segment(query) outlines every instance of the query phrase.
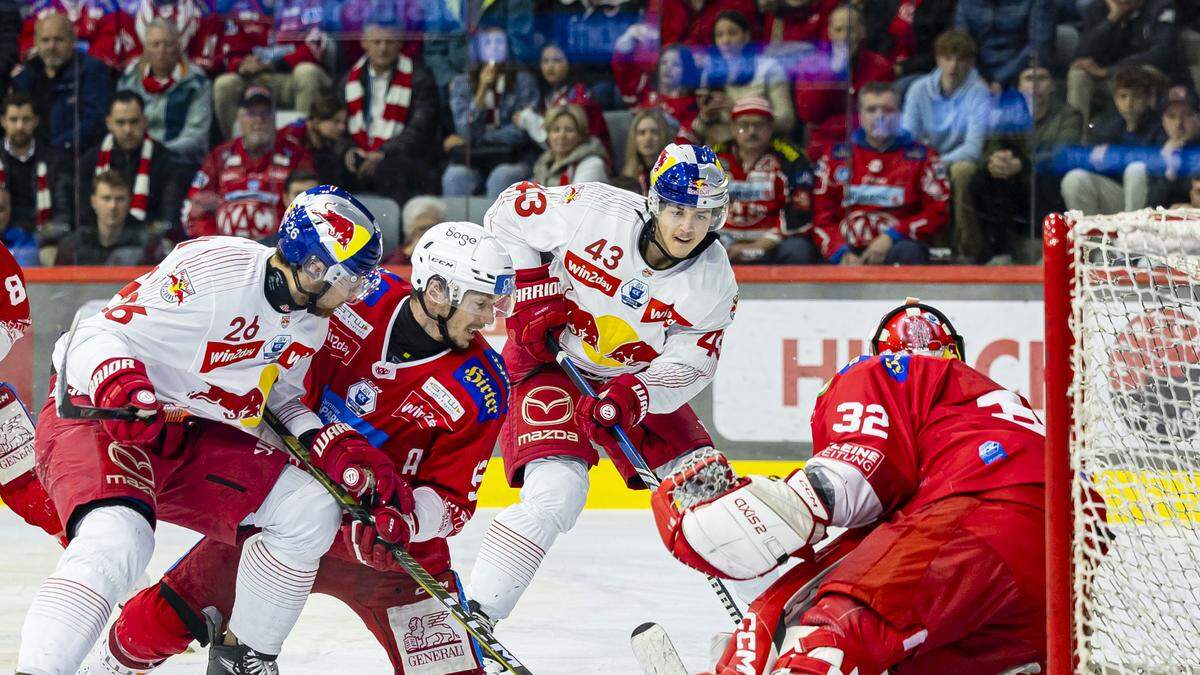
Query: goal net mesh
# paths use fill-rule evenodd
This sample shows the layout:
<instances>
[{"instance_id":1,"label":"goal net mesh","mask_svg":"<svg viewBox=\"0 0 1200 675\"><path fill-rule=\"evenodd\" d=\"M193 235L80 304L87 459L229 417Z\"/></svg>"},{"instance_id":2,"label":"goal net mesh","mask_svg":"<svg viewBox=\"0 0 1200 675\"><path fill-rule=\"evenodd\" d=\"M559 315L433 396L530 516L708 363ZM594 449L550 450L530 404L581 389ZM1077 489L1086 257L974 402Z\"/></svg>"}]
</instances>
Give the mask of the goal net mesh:
<instances>
[{"instance_id":1,"label":"goal net mesh","mask_svg":"<svg viewBox=\"0 0 1200 675\"><path fill-rule=\"evenodd\" d=\"M1067 215L1075 223L1071 231L1074 285L1071 324L1076 344L1071 354L1073 423L1070 436L1074 522L1072 549L1073 570L1074 640L1082 673L1200 673L1200 450L1200 293L1200 210L1145 211L1107 216Z\"/></svg>"}]
</instances>

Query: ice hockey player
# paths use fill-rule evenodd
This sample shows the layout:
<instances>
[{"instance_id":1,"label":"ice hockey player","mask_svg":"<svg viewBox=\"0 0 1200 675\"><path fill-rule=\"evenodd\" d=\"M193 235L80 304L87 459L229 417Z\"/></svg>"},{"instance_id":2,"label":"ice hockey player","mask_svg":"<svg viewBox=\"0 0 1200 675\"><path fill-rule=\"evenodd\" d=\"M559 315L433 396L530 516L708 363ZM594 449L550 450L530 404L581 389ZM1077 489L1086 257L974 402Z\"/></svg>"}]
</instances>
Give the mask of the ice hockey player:
<instances>
[{"instance_id":1,"label":"ice hockey player","mask_svg":"<svg viewBox=\"0 0 1200 675\"><path fill-rule=\"evenodd\" d=\"M386 272L380 290L358 306L340 308L331 321L327 341L310 368L306 401L319 410L324 422L349 424L401 466L401 488L414 505L411 515L399 515L399 542L452 593L460 591L445 539L459 532L476 509L476 494L506 411L508 379L499 355L488 347L479 330L510 309L513 274L511 259L495 237L470 222L434 225L418 242L413 257L413 286ZM397 674L478 673L474 652L465 632L438 601L424 594L375 539L375 529L346 523L342 528L344 546L335 544L322 560L312 592L333 595L352 608L384 647ZM89 675L146 673L170 656L183 652L194 638L207 642L206 607L226 616L234 600L237 548L208 536L184 556L157 585L146 588L129 600L88 666ZM228 649L217 644L209 652L217 662Z\"/></svg>"},{"instance_id":2,"label":"ice hockey player","mask_svg":"<svg viewBox=\"0 0 1200 675\"><path fill-rule=\"evenodd\" d=\"M144 415L135 420L59 418L54 390L41 412L35 437L36 471L63 520L69 542L57 566L35 595L22 629L17 672L33 675L74 673L104 627L114 605L143 573L154 545L153 527L159 517L232 544L244 520L263 530L242 548L229 627L240 641L227 673L275 673L275 655L303 609L320 559L337 535L341 511L328 492L266 441L259 425L266 406L311 447L314 463L359 492L370 483L380 504L392 503L398 482L392 462L346 425L326 424L300 401L309 361L326 339L328 316L342 304L365 296L377 283L382 237L369 211L342 189L323 185L298 195L281 224L278 250L239 238L206 237L179 245L159 266L124 287L99 314L84 320L56 345L53 361L73 404L136 410ZM163 411L167 407L186 408L191 417L184 423L165 423Z\"/></svg>"},{"instance_id":3,"label":"ice hockey player","mask_svg":"<svg viewBox=\"0 0 1200 675\"><path fill-rule=\"evenodd\" d=\"M963 341L940 311L912 299L884 316L871 341L872 356L858 357L833 377L817 401L812 418L814 457L785 480L754 475L738 479L720 495L680 511L671 499L675 484L687 482L686 472L672 476L654 496L655 517L667 548L683 563L723 578L753 578L777 567L791 554L805 555L830 527L877 526L819 585L813 606L806 611L789 605L799 589L773 587L741 625L717 667L717 673L830 674L919 673L923 674L1000 673L1045 660L1045 627L1043 467L1045 429L1025 400L965 364Z\"/></svg>"},{"instance_id":4,"label":"ice hockey player","mask_svg":"<svg viewBox=\"0 0 1200 675\"><path fill-rule=\"evenodd\" d=\"M609 428L621 423L651 467L659 467L694 450L713 445L709 435L687 402L715 376L724 330L733 321L738 289L724 249L715 241L726 217L728 180L710 148L668 144L651 170L650 198L594 182L547 188L524 181L505 190L485 215L485 226L496 233L512 256L517 272L517 288L504 356L513 378L513 410L501 434L501 448L509 484L522 487L521 501L498 514L484 536L467 593L482 615L494 621L507 617L558 535L571 529L583 509L589 485L588 470L599 461L593 442L604 447L631 488L644 487L617 447ZM546 339L551 338L596 385L597 398L580 396L555 361ZM553 259L543 265L543 253Z\"/></svg>"}]
</instances>

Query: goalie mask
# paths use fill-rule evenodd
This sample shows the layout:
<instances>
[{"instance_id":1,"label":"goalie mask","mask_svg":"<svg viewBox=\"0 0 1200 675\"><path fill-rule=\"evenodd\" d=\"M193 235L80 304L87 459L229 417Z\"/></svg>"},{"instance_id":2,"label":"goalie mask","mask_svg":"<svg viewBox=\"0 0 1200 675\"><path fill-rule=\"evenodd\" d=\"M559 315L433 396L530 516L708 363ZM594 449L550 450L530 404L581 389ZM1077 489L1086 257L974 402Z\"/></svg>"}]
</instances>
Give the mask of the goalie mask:
<instances>
[{"instance_id":1,"label":"goalie mask","mask_svg":"<svg viewBox=\"0 0 1200 675\"><path fill-rule=\"evenodd\" d=\"M944 314L935 308L922 303L916 298L906 298L905 304L890 311L882 318L871 339L871 354L876 355L903 352L965 361L964 341Z\"/></svg>"}]
</instances>

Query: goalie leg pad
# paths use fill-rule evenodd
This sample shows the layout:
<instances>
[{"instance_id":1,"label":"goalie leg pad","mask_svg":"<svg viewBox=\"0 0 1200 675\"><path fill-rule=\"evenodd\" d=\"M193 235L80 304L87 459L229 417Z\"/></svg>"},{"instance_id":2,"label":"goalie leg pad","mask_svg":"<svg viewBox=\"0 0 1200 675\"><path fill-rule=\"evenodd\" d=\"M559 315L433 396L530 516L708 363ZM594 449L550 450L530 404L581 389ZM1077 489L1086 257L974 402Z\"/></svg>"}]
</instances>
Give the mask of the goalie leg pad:
<instances>
[{"instance_id":1,"label":"goalie leg pad","mask_svg":"<svg viewBox=\"0 0 1200 675\"><path fill-rule=\"evenodd\" d=\"M35 673L75 672L101 633L116 602L130 590L145 570L154 547L153 531L147 519L132 508L114 504L107 504L88 511L76 524L74 537L64 552L54 572L38 590L24 621L17 671Z\"/></svg>"},{"instance_id":2,"label":"goalie leg pad","mask_svg":"<svg viewBox=\"0 0 1200 675\"><path fill-rule=\"evenodd\" d=\"M574 458L554 457L532 461L525 469L525 483L522 489L520 502L505 509L494 519L482 541L468 591L468 596L479 603L482 610L494 621L506 618L531 582L545 554L560 534L570 530L583 510L589 486L588 466Z\"/></svg>"}]
</instances>

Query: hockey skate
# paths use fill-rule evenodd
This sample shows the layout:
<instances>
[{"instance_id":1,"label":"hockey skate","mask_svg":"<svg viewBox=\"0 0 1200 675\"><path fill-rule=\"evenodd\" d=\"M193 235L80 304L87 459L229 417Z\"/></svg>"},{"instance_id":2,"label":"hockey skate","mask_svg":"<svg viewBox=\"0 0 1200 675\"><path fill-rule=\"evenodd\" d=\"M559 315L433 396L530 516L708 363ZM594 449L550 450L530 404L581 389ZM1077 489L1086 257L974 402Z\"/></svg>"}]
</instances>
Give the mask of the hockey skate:
<instances>
[{"instance_id":1,"label":"hockey skate","mask_svg":"<svg viewBox=\"0 0 1200 675\"><path fill-rule=\"evenodd\" d=\"M243 644L226 645L214 643L210 648L207 675L278 675L279 671L275 655L262 654Z\"/></svg>"},{"instance_id":2,"label":"hockey skate","mask_svg":"<svg viewBox=\"0 0 1200 675\"><path fill-rule=\"evenodd\" d=\"M123 661L115 657L111 626L108 636L97 643L76 675L146 675L162 664L162 660L151 663L128 664L133 660L128 657ZM223 621L223 616L215 607L209 606L202 610L206 626L209 644L211 644Z\"/></svg>"}]
</instances>

